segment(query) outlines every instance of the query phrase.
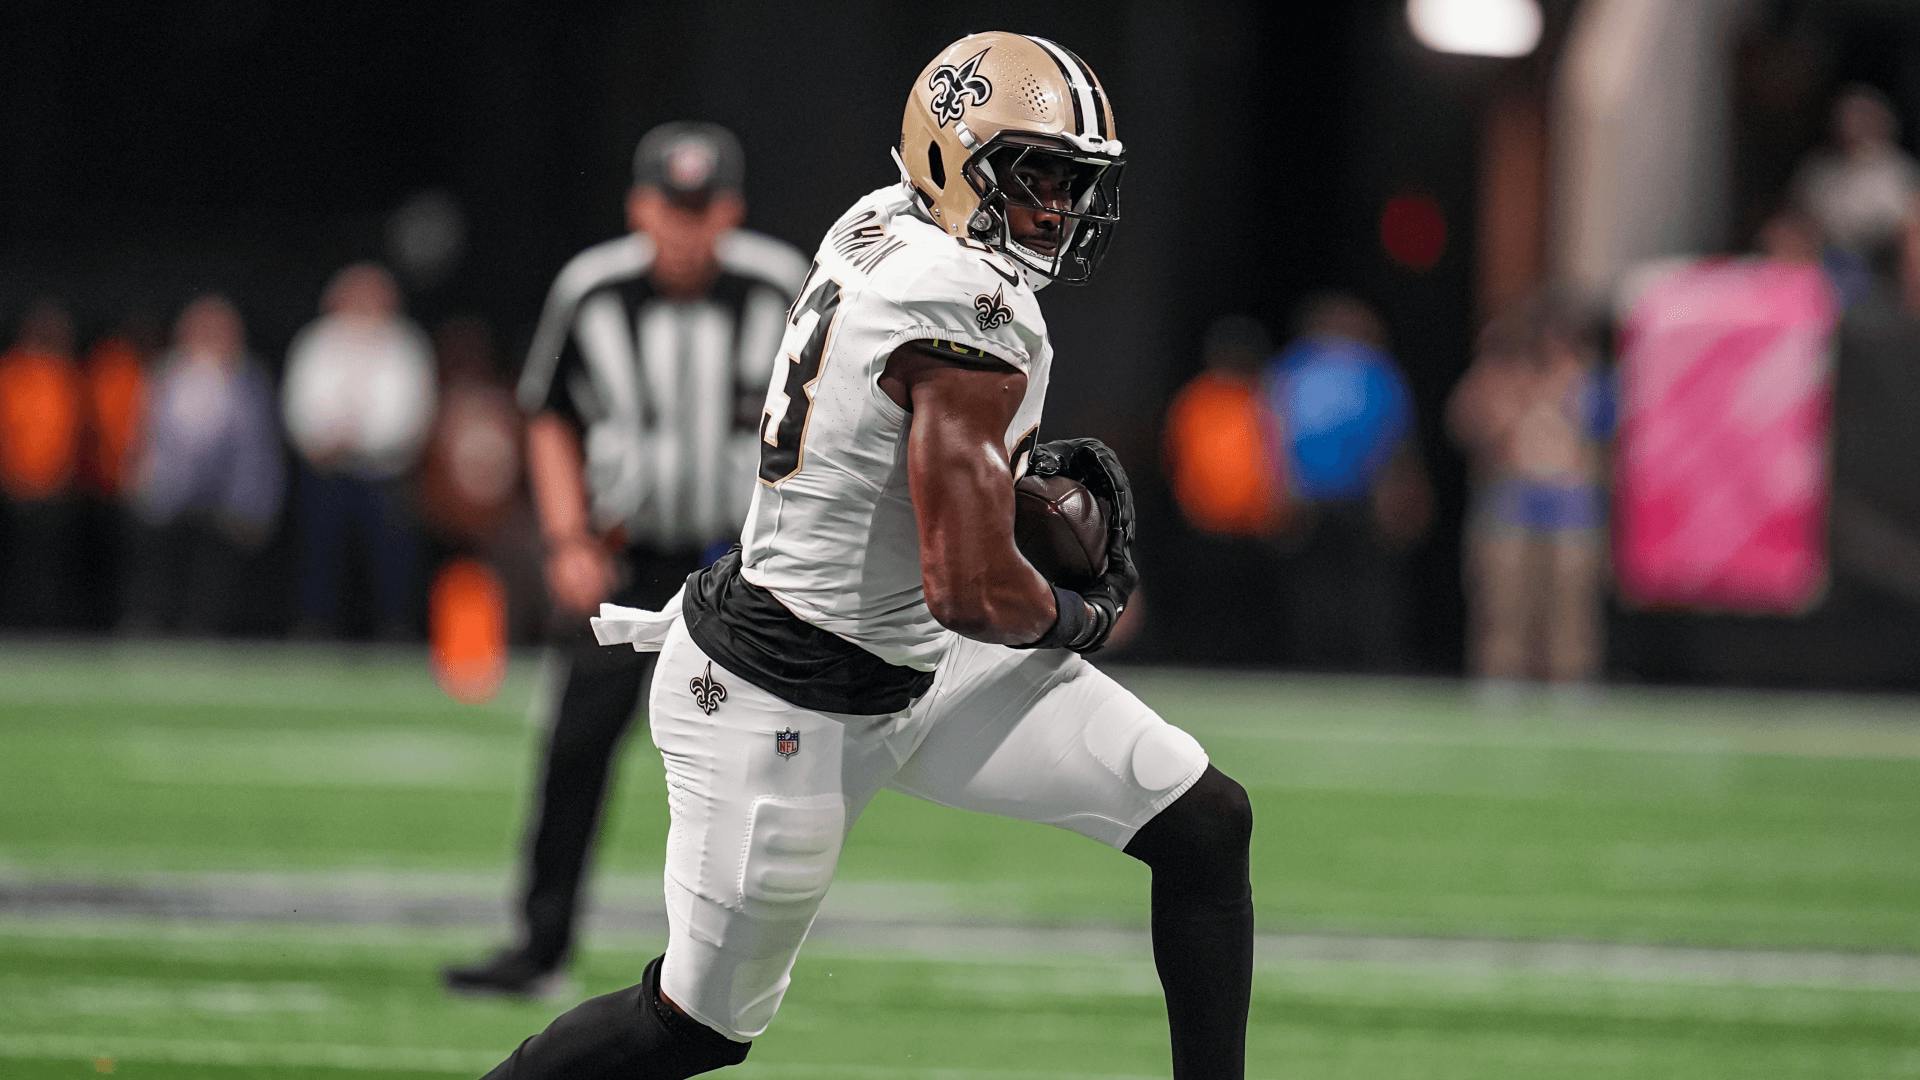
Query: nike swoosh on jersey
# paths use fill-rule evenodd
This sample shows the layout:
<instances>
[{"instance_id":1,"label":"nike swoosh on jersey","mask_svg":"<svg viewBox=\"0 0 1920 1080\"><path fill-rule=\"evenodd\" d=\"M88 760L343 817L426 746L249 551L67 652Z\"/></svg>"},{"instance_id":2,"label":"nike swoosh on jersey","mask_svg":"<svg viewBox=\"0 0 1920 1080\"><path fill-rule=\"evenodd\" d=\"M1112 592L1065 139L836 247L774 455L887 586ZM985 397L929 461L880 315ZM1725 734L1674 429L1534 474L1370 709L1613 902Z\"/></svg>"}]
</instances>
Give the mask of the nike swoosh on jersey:
<instances>
[{"instance_id":1,"label":"nike swoosh on jersey","mask_svg":"<svg viewBox=\"0 0 1920 1080\"><path fill-rule=\"evenodd\" d=\"M1010 274L1002 270L996 265L989 260L983 259L982 261L992 270L1009 284L1017 286L1021 283L1017 274Z\"/></svg>"}]
</instances>

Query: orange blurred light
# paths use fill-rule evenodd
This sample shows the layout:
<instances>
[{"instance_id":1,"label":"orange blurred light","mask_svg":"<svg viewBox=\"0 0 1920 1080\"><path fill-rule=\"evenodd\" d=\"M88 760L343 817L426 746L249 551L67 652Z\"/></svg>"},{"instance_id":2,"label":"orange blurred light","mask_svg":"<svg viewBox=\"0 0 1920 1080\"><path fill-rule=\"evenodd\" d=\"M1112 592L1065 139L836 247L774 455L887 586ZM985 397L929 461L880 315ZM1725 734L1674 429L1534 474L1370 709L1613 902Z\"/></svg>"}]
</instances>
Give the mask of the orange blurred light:
<instances>
[{"instance_id":1,"label":"orange blurred light","mask_svg":"<svg viewBox=\"0 0 1920 1080\"><path fill-rule=\"evenodd\" d=\"M504 679L507 657L505 592L498 578L484 563L473 559L459 559L448 564L435 578L430 597L430 641L431 659L436 680L452 698L475 705L491 699Z\"/></svg>"}]
</instances>

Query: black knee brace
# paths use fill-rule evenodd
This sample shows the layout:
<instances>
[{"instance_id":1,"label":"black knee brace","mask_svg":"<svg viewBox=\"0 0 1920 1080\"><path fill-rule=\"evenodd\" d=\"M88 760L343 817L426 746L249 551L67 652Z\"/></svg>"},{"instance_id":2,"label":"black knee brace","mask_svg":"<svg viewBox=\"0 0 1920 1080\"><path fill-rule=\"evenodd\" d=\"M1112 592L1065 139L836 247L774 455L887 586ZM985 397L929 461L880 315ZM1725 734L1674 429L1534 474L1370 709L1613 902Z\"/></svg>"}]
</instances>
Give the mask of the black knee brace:
<instances>
[{"instance_id":1,"label":"black knee brace","mask_svg":"<svg viewBox=\"0 0 1920 1080\"><path fill-rule=\"evenodd\" d=\"M1249 891L1249 850L1253 824L1252 806L1243 787L1210 764L1197 783L1142 828L1124 850L1153 869L1157 888L1169 886L1224 897L1237 897Z\"/></svg>"},{"instance_id":2,"label":"black knee brace","mask_svg":"<svg viewBox=\"0 0 1920 1080\"><path fill-rule=\"evenodd\" d=\"M661 997L659 986L662 958L656 958L646 969L640 984L589 1000L561 1015L545 1030L522 1043L511 1057L482 1080L681 1080L744 1061L751 1045L734 1042L678 1012Z\"/></svg>"}]
</instances>

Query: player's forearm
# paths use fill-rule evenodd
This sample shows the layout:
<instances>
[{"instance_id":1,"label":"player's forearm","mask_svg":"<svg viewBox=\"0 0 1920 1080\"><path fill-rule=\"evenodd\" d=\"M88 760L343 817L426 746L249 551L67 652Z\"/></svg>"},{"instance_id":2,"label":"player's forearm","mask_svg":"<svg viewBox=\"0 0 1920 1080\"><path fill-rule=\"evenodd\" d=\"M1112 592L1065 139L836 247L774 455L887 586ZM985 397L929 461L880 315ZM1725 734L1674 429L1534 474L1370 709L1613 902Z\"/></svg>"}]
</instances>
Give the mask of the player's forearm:
<instances>
[{"instance_id":1,"label":"player's forearm","mask_svg":"<svg viewBox=\"0 0 1920 1080\"><path fill-rule=\"evenodd\" d=\"M963 585L928 576L927 593L929 608L937 621L960 635L994 644L1011 645L1031 644L1045 634L1055 621L1056 607L1052 590L1036 572L1016 556L1012 567L976 578L971 584Z\"/></svg>"},{"instance_id":2,"label":"player's forearm","mask_svg":"<svg viewBox=\"0 0 1920 1080\"><path fill-rule=\"evenodd\" d=\"M543 414L530 421L527 434L529 478L543 534L548 540L592 534L583 471L583 459L578 437L564 420L549 414Z\"/></svg>"},{"instance_id":3,"label":"player's forearm","mask_svg":"<svg viewBox=\"0 0 1920 1080\"><path fill-rule=\"evenodd\" d=\"M1011 488L1002 476L981 469L982 474L964 479L949 473L944 489L949 493L971 487L975 498L956 500L955 506L972 506L972 511L923 516L921 544L923 586L931 614L943 625L967 637L995 644L1018 645L1034 642L1053 625L1057 611L1051 586L1019 553L1013 541Z\"/></svg>"}]
</instances>

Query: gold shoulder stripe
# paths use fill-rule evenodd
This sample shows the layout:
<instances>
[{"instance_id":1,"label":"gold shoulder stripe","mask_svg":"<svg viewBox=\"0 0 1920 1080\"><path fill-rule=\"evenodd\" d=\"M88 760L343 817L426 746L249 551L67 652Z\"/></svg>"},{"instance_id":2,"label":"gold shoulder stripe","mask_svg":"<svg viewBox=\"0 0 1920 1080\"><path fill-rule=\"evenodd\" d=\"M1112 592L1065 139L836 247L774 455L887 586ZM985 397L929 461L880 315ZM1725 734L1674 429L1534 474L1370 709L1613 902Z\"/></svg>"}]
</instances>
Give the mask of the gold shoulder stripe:
<instances>
[{"instance_id":1,"label":"gold shoulder stripe","mask_svg":"<svg viewBox=\"0 0 1920 1080\"><path fill-rule=\"evenodd\" d=\"M971 367L998 368L1013 368L1014 366L1003 359L983 350L946 339L919 339L915 344L938 356Z\"/></svg>"},{"instance_id":2,"label":"gold shoulder stripe","mask_svg":"<svg viewBox=\"0 0 1920 1080\"><path fill-rule=\"evenodd\" d=\"M929 339L924 343L936 351L941 351L968 358L979 358L987 355L981 350L969 347L950 340L938 339Z\"/></svg>"}]
</instances>

